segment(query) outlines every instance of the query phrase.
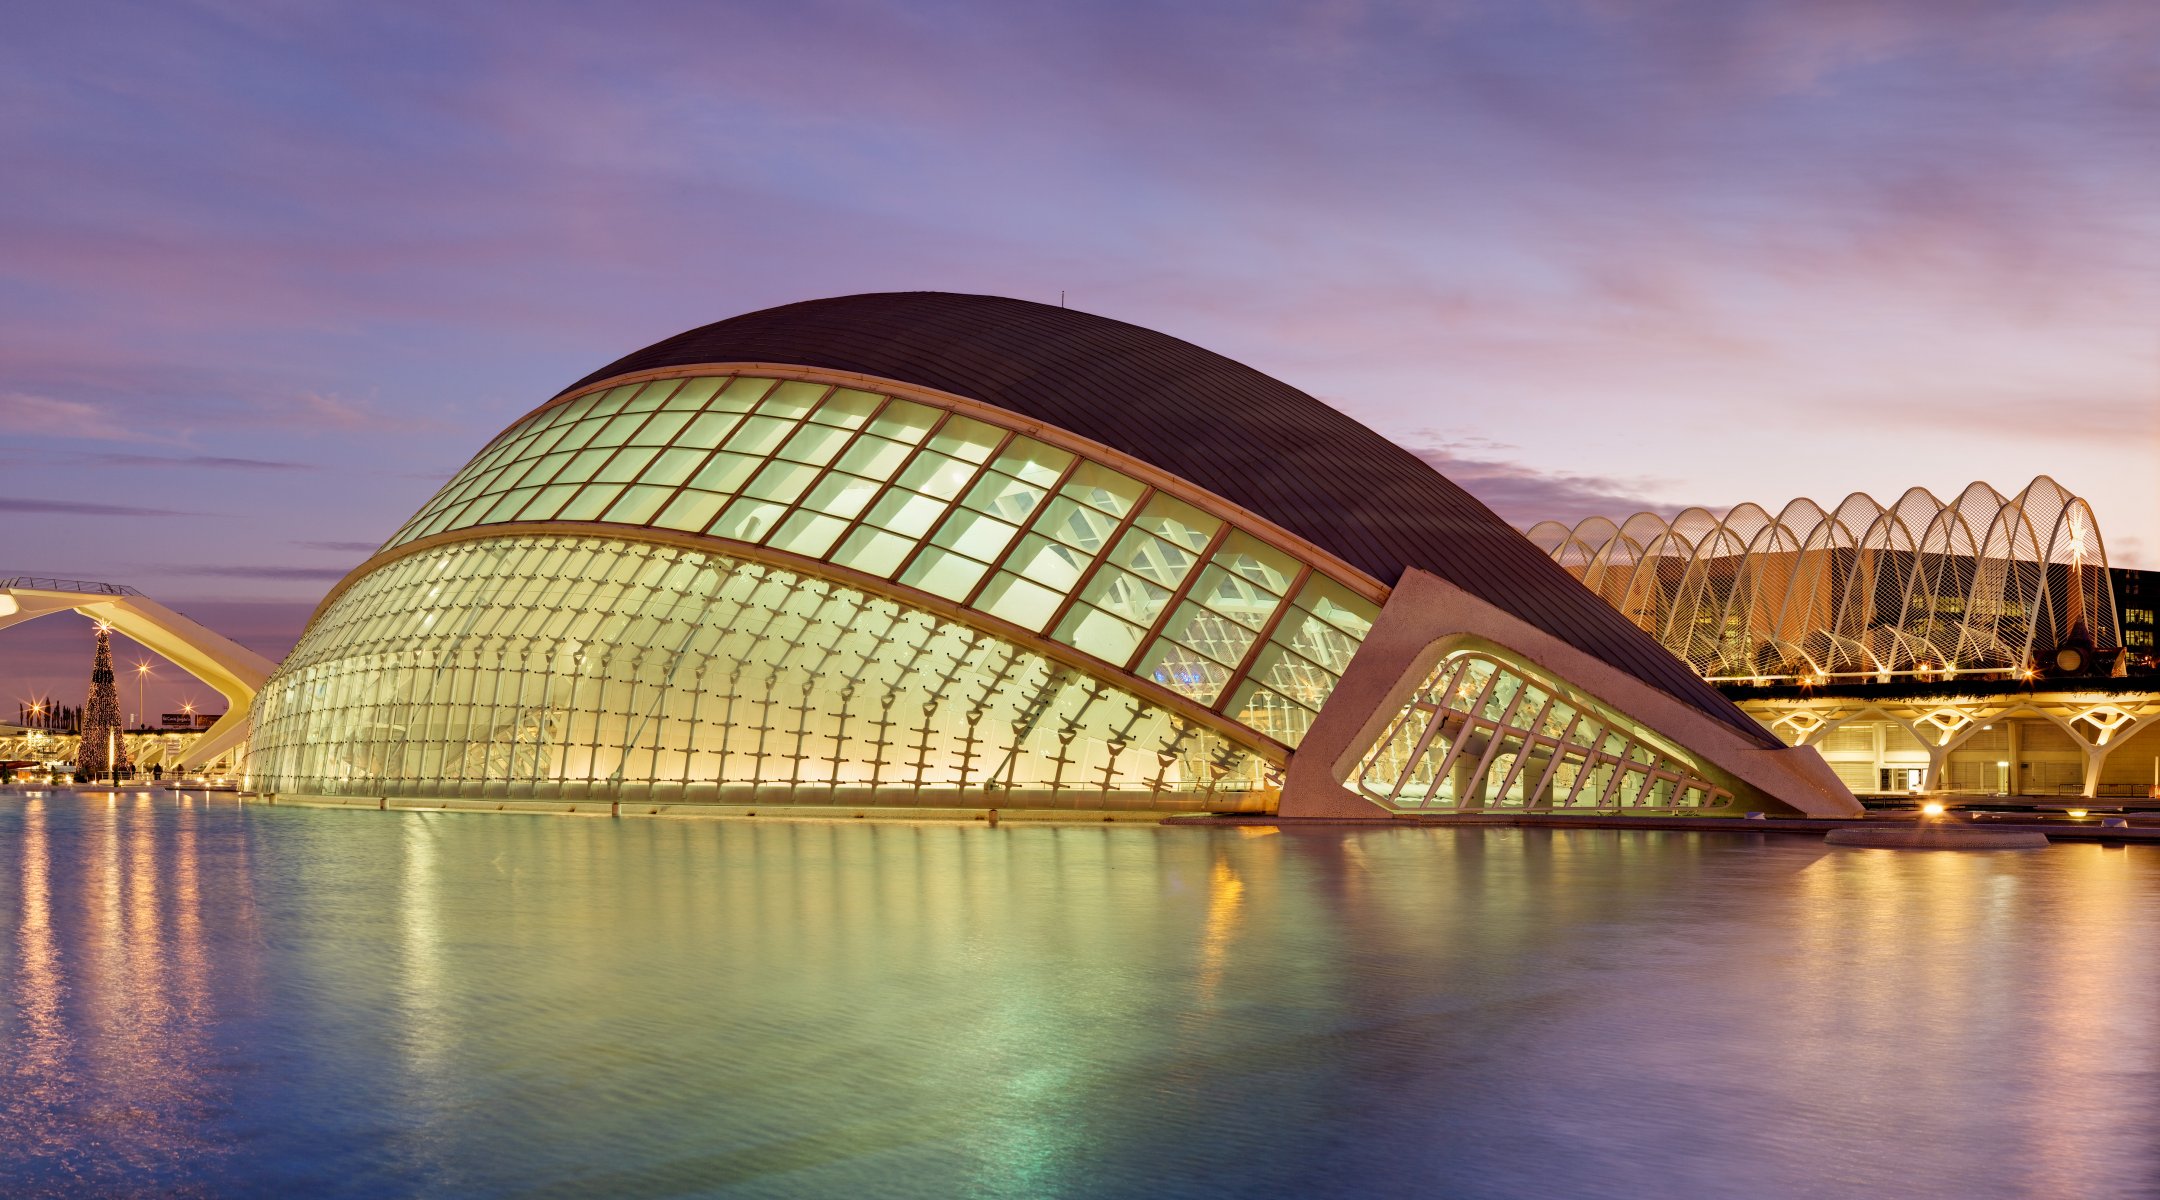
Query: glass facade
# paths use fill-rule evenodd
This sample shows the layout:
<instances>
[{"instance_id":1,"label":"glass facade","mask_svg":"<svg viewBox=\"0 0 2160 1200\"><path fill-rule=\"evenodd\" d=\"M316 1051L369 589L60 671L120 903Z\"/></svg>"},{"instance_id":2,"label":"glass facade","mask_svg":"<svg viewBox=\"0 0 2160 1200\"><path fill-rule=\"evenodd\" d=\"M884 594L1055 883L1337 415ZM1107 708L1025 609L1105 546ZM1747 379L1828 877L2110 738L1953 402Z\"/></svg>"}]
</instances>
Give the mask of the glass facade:
<instances>
[{"instance_id":1,"label":"glass facade","mask_svg":"<svg viewBox=\"0 0 2160 1200\"><path fill-rule=\"evenodd\" d=\"M838 566L989 615L1072 648L1111 669L1153 681L1286 747L1296 747L1377 613L1375 605L1282 548L1128 474L989 421L911 399L809 381L742 375L705 375L603 387L550 405L508 430L462 470L384 548L451 531L512 522L575 522L626 525L716 538Z\"/></svg>"},{"instance_id":2,"label":"glass facade","mask_svg":"<svg viewBox=\"0 0 2160 1200\"><path fill-rule=\"evenodd\" d=\"M1268 753L1026 647L888 597L768 563L635 540L568 532L559 535L515 533L447 544L392 560L354 583L319 616L258 697L250 763L254 785L264 791L340 795L788 803L1265 809L1273 799ZM982 457L968 487L947 489L959 500L985 484L981 464L1006 462L1009 445ZM1149 531L1200 521L1198 514L1163 507ZM1140 571L1173 561L1137 553L1118 559ZM1063 484L1038 488L1029 509L1068 494ZM1086 588L1112 612L1121 596ZM1150 497L1132 495L1128 512L1149 512Z\"/></svg>"},{"instance_id":3,"label":"glass facade","mask_svg":"<svg viewBox=\"0 0 2160 1200\"><path fill-rule=\"evenodd\" d=\"M1544 809L1603 811L1699 811L1729 808L1734 796L1709 780L1697 765L1622 716L1582 696L1491 655L1462 650L1446 654L1344 783L1383 805L1404 811Z\"/></svg>"}]
</instances>

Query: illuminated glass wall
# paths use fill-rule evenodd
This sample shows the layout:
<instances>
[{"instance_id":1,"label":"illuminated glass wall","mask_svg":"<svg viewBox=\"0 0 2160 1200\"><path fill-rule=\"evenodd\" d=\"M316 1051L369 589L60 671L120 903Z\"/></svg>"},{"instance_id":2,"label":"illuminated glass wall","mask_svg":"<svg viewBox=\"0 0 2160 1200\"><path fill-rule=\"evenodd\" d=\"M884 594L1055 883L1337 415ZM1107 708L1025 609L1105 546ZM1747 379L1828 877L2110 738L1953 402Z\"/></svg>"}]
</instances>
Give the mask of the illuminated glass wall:
<instances>
[{"instance_id":1,"label":"illuminated glass wall","mask_svg":"<svg viewBox=\"0 0 2160 1200\"><path fill-rule=\"evenodd\" d=\"M1376 615L1375 606L1296 556L1134 477L997 424L914 400L818 383L741 375L662 379L579 394L529 416L481 452L389 542L389 548L435 534L507 522L600 522L697 534L840 566L992 616L1079 651L1111 669L1149 679L1289 747L1298 743Z\"/></svg>"},{"instance_id":2,"label":"illuminated glass wall","mask_svg":"<svg viewBox=\"0 0 2160 1200\"><path fill-rule=\"evenodd\" d=\"M347 589L318 618L258 698L250 761L256 787L276 793L729 802L1244 809L1268 804L1269 766L1255 749L1075 668L965 624L841 583L716 553L592 536L515 534L449 544L391 561Z\"/></svg>"},{"instance_id":3,"label":"illuminated glass wall","mask_svg":"<svg viewBox=\"0 0 2160 1200\"><path fill-rule=\"evenodd\" d=\"M1345 783L1382 804L1406 811L1544 809L1625 811L1714 809L1730 806L1733 796L1712 783L1689 759L1618 715L1571 691L1491 656L1470 651L1446 654Z\"/></svg>"}]
</instances>

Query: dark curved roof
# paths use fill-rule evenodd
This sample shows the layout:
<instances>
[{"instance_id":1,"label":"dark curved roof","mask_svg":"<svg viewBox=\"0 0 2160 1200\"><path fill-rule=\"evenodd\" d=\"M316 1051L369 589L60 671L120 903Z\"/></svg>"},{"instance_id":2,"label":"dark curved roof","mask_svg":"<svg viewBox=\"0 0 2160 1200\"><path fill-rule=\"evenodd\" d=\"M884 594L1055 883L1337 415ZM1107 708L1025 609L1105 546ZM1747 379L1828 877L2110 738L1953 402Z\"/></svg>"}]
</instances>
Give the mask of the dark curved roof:
<instances>
[{"instance_id":1,"label":"dark curved roof","mask_svg":"<svg viewBox=\"0 0 2160 1200\"><path fill-rule=\"evenodd\" d=\"M862 374L926 387L989 403L1128 453L1269 519L1392 587L1406 566L1421 567L1724 721L1764 745L1780 744L1650 637L1583 586L1492 511L1421 460L1350 417L1255 369L1168 335L1076 310L1002 297L914 291L811 300L745 314L676 335L611 363L565 391L623 374L704 363L767 362Z\"/></svg>"}]
</instances>

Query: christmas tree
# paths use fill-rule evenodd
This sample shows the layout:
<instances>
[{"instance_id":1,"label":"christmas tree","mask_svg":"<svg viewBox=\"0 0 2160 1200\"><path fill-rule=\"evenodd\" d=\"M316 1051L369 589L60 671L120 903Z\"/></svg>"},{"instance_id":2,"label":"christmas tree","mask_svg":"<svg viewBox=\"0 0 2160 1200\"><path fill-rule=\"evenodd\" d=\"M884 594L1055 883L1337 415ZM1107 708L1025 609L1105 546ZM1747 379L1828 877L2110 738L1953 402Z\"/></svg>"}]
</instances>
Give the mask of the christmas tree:
<instances>
[{"instance_id":1,"label":"christmas tree","mask_svg":"<svg viewBox=\"0 0 2160 1200\"><path fill-rule=\"evenodd\" d=\"M115 770L125 773L132 769L123 737L109 643L109 627L99 623L96 632L96 648L90 688L81 723L81 743L77 758L77 773L94 779L110 776ZM108 758L108 746L113 757Z\"/></svg>"}]
</instances>

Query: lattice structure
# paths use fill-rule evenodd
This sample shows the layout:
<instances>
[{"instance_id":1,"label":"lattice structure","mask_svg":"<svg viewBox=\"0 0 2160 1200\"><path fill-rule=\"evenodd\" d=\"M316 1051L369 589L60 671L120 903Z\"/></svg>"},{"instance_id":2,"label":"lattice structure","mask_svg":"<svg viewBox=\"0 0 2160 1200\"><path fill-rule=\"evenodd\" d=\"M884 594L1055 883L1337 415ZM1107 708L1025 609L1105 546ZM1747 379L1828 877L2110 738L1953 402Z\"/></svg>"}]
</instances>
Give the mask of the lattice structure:
<instances>
[{"instance_id":1,"label":"lattice structure","mask_svg":"<svg viewBox=\"0 0 2160 1200\"><path fill-rule=\"evenodd\" d=\"M1397 810L1559 809L1600 811L1701 810L1727 807L1733 800L1683 754L1659 742L1628 720L1566 687L1484 653L1458 652L1445 656L1345 783L1372 799Z\"/></svg>"},{"instance_id":2,"label":"lattice structure","mask_svg":"<svg viewBox=\"0 0 2160 1200\"><path fill-rule=\"evenodd\" d=\"M1722 515L1692 508L1669 520L1646 511L1617 523L1600 516L1570 527L1548 520L1529 529L1528 536L1569 571L1708 679L1815 680L2024 670L2040 654L2078 633L2103 650L2118 645L2118 625L2102 539L2089 505L2043 475L2012 497L1976 481L1947 502L1917 487L1887 506L1860 492L1827 509L1808 499L1795 500L1775 515L1746 503Z\"/></svg>"}]
</instances>

